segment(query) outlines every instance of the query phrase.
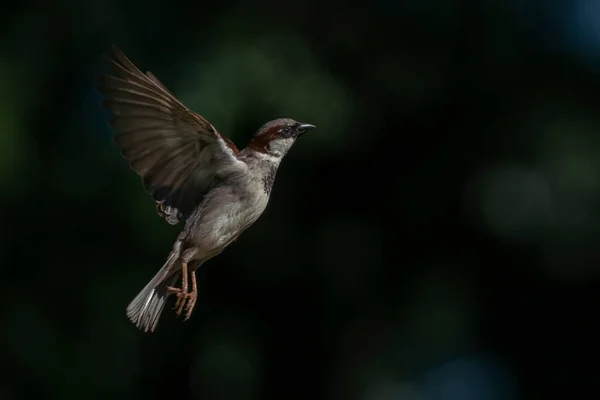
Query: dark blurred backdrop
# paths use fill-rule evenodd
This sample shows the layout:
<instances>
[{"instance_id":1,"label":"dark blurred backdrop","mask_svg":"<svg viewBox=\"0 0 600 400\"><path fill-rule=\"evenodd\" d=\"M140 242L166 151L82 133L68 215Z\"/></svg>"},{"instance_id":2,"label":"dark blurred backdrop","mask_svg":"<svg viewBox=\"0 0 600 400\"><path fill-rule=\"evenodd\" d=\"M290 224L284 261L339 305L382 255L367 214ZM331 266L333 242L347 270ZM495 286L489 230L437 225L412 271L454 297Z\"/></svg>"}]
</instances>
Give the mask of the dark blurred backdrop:
<instances>
[{"instance_id":1,"label":"dark blurred backdrop","mask_svg":"<svg viewBox=\"0 0 600 400\"><path fill-rule=\"evenodd\" d=\"M82 1L7 3L0 16L0 176L1 204L0 399L252 399L463 400L563 398L594 398L598 393L597 315L600 249L600 2L592 0L479 0L254 2ZM115 147L95 87L95 75L103 71L101 56L115 43L143 70L151 70L187 105L198 112L242 147L264 121L285 116L315 124L318 128L298 142L280 168L270 204L264 216L233 245L199 271L200 298L191 320L182 324L167 307L155 334L139 332L125 317L125 307L163 263L181 226L171 227L156 215L153 202Z\"/></svg>"}]
</instances>

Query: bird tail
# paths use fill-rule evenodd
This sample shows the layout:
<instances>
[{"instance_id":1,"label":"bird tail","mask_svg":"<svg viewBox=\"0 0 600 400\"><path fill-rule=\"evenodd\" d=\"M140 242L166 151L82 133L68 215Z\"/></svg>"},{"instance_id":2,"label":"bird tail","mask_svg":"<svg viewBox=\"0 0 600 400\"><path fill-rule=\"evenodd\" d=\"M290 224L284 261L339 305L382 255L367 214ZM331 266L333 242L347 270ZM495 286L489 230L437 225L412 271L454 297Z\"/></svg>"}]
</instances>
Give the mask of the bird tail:
<instances>
[{"instance_id":1,"label":"bird tail","mask_svg":"<svg viewBox=\"0 0 600 400\"><path fill-rule=\"evenodd\" d=\"M153 332L157 325L161 313L168 297L171 293L167 291L167 286L175 286L181 275L181 269L175 266L179 261L179 246L176 246L171 253L165 263L159 271L131 302L127 308L127 316L139 329L143 329L146 332Z\"/></svg>"}]
</instances>

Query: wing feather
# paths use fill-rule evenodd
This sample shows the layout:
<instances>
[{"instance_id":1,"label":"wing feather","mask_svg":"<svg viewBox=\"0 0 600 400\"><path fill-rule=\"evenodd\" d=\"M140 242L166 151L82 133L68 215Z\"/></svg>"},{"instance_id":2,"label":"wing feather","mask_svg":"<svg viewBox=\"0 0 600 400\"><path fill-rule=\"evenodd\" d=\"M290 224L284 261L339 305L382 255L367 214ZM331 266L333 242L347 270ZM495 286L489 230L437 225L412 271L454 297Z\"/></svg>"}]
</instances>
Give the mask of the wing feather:
<instances>
[{"instance_id":1,"label":"wing feather","mask_svg":"<svg viewBox=\"0 0 600 400\"><path fill-rule=\"evenodd\" d=\"M143 73L115 46L113 58L107 57L109 68L113 75L105 75L98 89L105 98L104 104L113 114L109 122L116 132L115 141L132 168L142 177L145 188L155 198L158 214L170 223L175 224L183 217L187 217L198 204L214 182L216 174L224 168L235 166L242 168L243 163L237 159L238 149L228 138L220 134L208 121L179 102L151 72Z\"/></svg>"}]
</instances>

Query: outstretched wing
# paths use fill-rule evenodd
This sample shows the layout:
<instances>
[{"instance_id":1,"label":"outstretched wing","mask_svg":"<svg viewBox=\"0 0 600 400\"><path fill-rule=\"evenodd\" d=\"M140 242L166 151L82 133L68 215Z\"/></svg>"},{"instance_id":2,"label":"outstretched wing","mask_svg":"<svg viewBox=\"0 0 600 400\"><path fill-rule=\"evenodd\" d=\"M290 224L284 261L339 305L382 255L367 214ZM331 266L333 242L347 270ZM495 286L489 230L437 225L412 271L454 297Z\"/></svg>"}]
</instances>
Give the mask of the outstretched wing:
<instances>
[{"instance_id":1,"label":"outstretched wing","mask_svg":"<svg viewBox=\"0 0 600 400\"><path fill-rule=\"evenodd\" d=\"M114 47L114 58L107 57L109 66L113 74L103 76L99 91L105 98L104 105L113 113L109 123L117 132L115 140L130 165L143 179L145 188L155 198L158 213L171 224L176 224L182 217L187 217L210 188L219 170L243 165L237 158L238 149L229 139L219 133L208 121L179 102L153 74L141 72L118 48Z\"/></svg>"}]
</instances>

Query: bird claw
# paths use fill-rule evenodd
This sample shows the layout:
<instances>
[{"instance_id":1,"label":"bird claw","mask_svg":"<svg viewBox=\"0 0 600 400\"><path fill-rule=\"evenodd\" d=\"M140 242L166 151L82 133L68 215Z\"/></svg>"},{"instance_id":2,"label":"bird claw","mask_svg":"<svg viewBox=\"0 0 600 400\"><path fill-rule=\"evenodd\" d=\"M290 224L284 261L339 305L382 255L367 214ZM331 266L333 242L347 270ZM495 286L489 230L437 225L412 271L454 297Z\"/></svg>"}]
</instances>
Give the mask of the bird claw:
<instances>
[{"instance_id":1,"label":"bird claw","mask_svg":"<svg viewBox=\"0 0 600 400\"><path fill-rule=\"evenodd\" d=\"M190 292L192 293L188 293L187 299L187 303L185 309L185 314L184 321L186 321L190 318L197 299L197 293L195 292Z\"/></svg>"},{"instance_id":2,"label":"bird claw","mask_svg":"<svg viewBox=\"0 0 600 400\"><path fill-rule=\"evenodd\" d=\"M182 288L171 287L167 287L168 292L175 294L177 298L175 305L173 309L176 310L176 317L179 317L184 309L185 307L185 314L184 321L186 321L190 318L197 299L197 293L193 291L192 292L188 292Z\"/></svg>"}]
</instances>

